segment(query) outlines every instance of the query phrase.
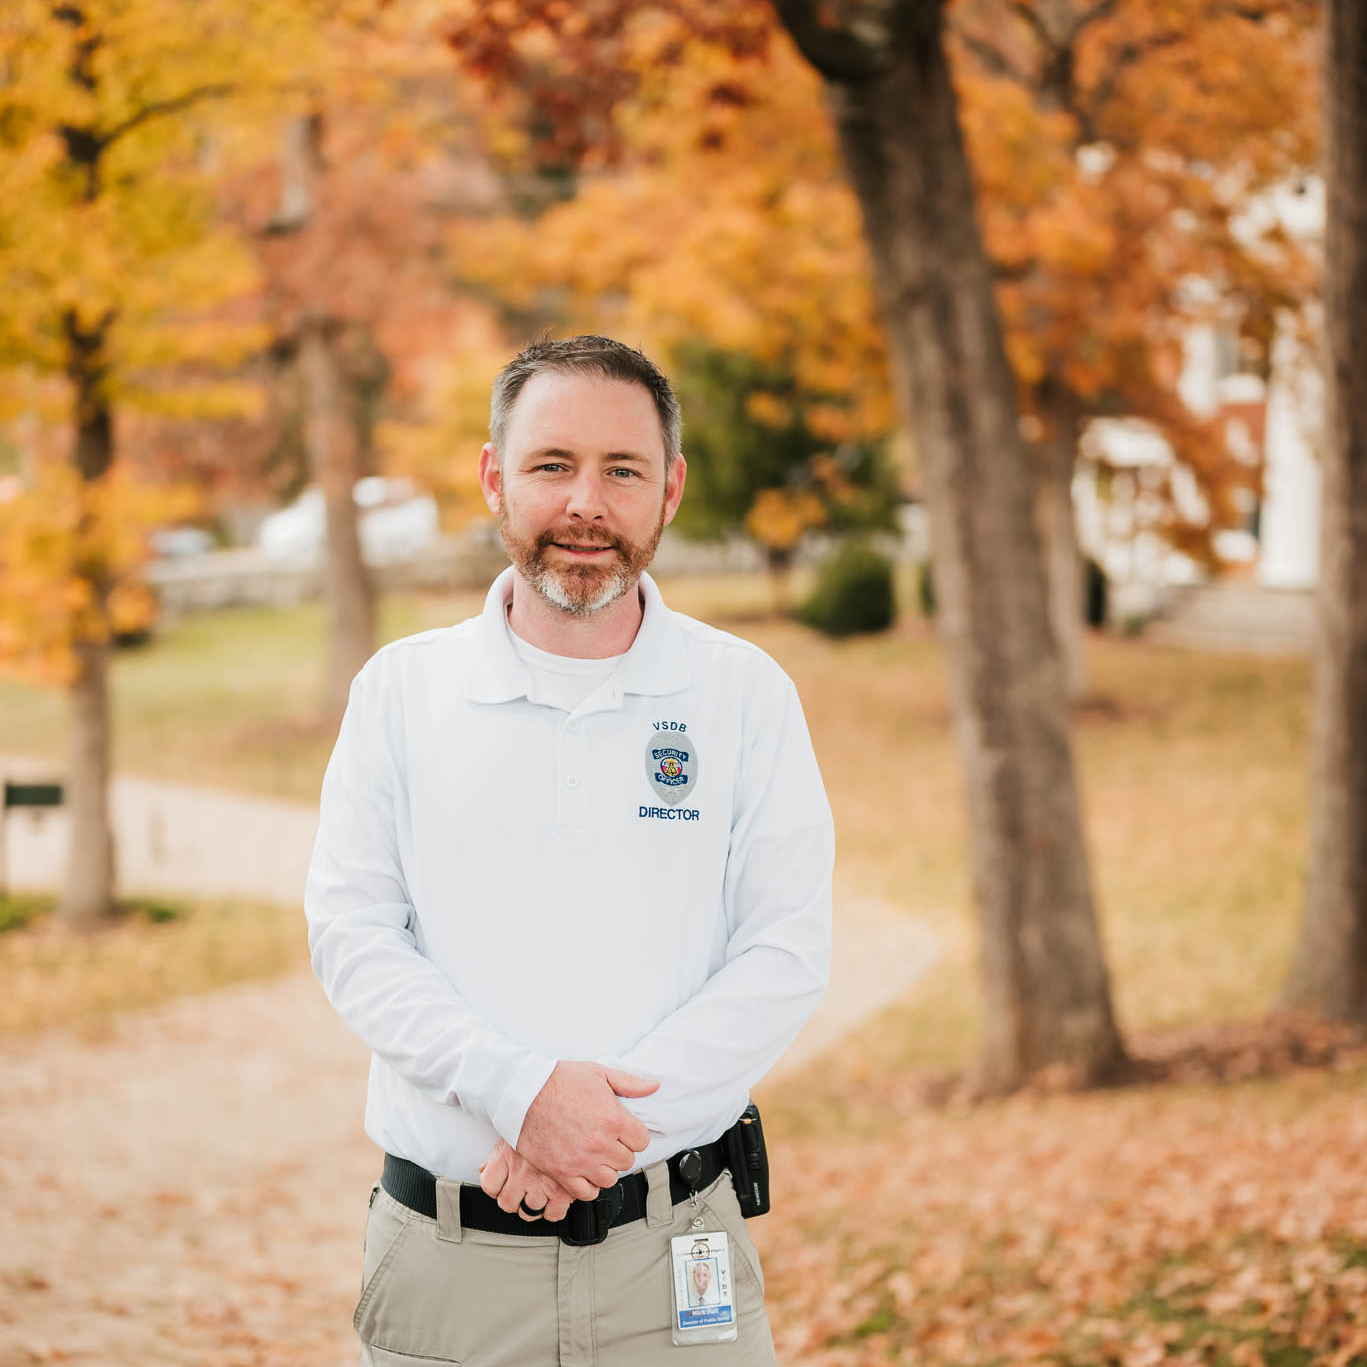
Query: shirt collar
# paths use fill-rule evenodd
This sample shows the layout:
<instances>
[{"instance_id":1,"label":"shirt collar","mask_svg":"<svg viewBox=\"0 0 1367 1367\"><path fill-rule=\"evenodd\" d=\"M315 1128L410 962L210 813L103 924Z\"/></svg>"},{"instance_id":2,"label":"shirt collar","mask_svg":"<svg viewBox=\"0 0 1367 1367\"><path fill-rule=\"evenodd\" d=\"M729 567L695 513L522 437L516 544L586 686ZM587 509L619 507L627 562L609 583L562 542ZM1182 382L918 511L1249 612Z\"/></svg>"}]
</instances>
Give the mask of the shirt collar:
<instances>
[{"instance_id":1,"label":"shirt collar","mask_svg":"<svg viewBox=\"0 0 1367 1367\"><path fill-rule=\"evenodd\" d=\"M643 616L636 637L610 677L605 706L620 707L623 694L663 695L682 690L692 681L684 635L650 575L643 573L638 583L643 602ZM469 700L481 703L500 703L528 696L532 683L531 675L513 647L507 617L507 604L511 601L515 571L510 565L494 580L476 628L476 648L466 673L464 692Z\"/></svg>"}]
</instances>

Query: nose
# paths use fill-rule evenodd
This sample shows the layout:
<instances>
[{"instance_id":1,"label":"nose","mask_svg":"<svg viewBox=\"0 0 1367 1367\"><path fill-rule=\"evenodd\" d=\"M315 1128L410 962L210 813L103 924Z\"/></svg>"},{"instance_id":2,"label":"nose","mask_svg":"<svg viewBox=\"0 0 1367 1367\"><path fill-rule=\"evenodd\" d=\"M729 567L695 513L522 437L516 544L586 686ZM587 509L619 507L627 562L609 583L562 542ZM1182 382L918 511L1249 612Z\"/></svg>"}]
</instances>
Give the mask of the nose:
<instances>
[{"instance_id":1,"label":"nose","mask_svg":"<svg viewBox=\"0 0 1367 1367\"><path fill-rule=\"evenodd\" d=\"M567 516L588 521L593 521L603 517L605 510L602 474L595 468L588 466L577 471L569 487L566 506Z\"/></svg>"}]
</instances>

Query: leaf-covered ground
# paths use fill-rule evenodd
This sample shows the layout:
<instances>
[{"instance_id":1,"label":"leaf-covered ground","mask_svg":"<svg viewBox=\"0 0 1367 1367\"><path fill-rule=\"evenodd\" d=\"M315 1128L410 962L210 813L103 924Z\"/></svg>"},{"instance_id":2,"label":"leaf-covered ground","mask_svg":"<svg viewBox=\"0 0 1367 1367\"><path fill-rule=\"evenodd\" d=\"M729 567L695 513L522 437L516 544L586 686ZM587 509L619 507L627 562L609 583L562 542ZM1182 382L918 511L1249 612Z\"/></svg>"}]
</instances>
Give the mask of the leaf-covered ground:
<instances>
[{"instance_id":1,"label":"leaf-covered ground","mask_svg":"<svg viewBox=\"0 0 1367 1367\"><path fill-rule=\"evenodd\" d=\"M886 1364L1154 1364L1168 1360L1245 1366L1367 1363L1367 1051L1360 1040L1310 1039L1304 1048L1253 1027L1167 1042L1154 1054L1177 1080L1079 1096L1038 1091L1001 1102L928 1104L917 1073L844 1073L853 1044L839 1047L762 1096L774 1157L774 1211L751 1226L764 1254L771 1321L785 1367ZM56 1362L103 1367L348 1367L357 1357L350 1321L358 1283L366 1197L379 1157L359 1126L367 1058L305 970L115 1017L97 1038L60 1031L0 1044L0 1367ZM855 1127L796 1127L781 1094L823 1111L842 1095Z\"/></svg>"},{"instance_id":2,"label":"leaf-covered ground","mask_svg":"<svg viewBox=\"0 0 1367 1367\"><path fill-rule=\"evenodd\" d=\"M1225 1363L1240 1367L1367 1363L1367 1053L1347 1049L1328 1067L1230 1084L1162 1085L1080 1096L1035 1094L969 1108L932 1109L909 1102L874 1139L803 1138L780 1155L775 1210L756 1226L765 1256L775 1338L786 1361L811 1365L913 1363L957 1365L1029 1362L1090 1364Z\"/></svg>"}]
</instances>

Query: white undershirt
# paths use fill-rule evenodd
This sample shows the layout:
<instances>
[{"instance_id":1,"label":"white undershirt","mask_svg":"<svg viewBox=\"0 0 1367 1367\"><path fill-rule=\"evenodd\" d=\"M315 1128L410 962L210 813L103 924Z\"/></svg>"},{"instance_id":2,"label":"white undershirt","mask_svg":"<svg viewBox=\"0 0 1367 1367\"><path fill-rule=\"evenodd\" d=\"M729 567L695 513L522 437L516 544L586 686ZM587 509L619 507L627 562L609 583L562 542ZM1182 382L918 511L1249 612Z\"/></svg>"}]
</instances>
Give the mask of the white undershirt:
<instances>
[{"instance_id":1,"label":"white undershirt","mask_svg":"<svg viewBox=\"0 0 1367 1367\"><path fill-rule=\"evenodd\" d=\"M613 672L623 655L601 658L564 657L546 652L523 640L510 627L509 634L514 651L533 676L535 701L571 712Z\"/></svg>"}]
</instances>

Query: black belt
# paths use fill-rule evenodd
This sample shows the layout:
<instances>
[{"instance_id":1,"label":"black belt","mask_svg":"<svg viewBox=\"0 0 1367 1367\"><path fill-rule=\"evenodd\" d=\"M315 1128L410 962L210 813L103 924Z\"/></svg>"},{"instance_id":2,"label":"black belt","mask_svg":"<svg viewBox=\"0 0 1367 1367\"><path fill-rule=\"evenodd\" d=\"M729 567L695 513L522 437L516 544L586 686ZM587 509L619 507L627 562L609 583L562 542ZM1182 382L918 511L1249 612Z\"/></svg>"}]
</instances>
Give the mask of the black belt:
<instances>
[{"instance_id":1,"label":"black belt","mask_svg":"<svg viewBox=\"0 0 1367 1367\"><path fill-rule=\"evenodd\" d=\"M603 1189L595 1201L573 1200L564 1219L556 1221L522 1219L516 1212L506 1212L479 1187L462 1183L459 1192L461 1227L499 1233L545 1237L554 1236L571 1245L582 1246L600 1243L611 1229L646 1216L647 1178L642 1170L620 1177L614 1187ZM386 1153L381 1180L381 1187L398 1202L430 1218L437 1218L436 1176L411 1161ZM715 1181L727 1165L721 1140L673 1155L668 1161L671 1203L676 1204Z\"/></svg>"}]
</instances>

